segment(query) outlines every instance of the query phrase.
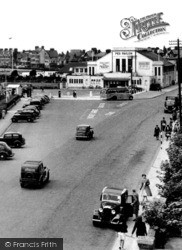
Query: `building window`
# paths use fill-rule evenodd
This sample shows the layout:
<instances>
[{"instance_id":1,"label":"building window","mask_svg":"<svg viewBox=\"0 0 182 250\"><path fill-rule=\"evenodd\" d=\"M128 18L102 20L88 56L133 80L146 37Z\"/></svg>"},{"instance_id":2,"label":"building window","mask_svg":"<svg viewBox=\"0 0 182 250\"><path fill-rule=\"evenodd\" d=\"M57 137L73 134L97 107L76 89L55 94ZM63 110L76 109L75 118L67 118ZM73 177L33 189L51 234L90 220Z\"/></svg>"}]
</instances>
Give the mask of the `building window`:
<instances>
[{"instance_id":1,"label":"building window","mask_svg":"<svg viewBox=\"0 0 182 250\"><path fill-rule=\"evenodd\" d=\"M78 79L74 79L74 83L78 83Z\"/></svg>"},{"instance_id":2,"label":"building window","mask_svg":"<svg viewBox=\"0 0 182 250\"><path fill-rule=\"evenodd\" d=\"M89 75L91 75L91 67L89 67Z\"/></svg>"},{"instance_id":3,"label":"building window","mask_svg":"<svg viewBox=\"0 0 182 250\"><path fill-rule=\"evenodd\" d=\"M83 79L79 79L79 83L82 84L83 83Z\"/></svg>"},{"instance_id":4,"label":"building window","mask_svg":"<svg viewBox=\"0 0 182 250\"><path fill-rule=\"evenodd\" d=\"M116 59L116 72L119 72L120 70L120 59Z\"/></svg>"},{"instance_id":5,"label":"building window","mask_svg":"<svg viewBox=\"0 0 182 250\"><path fill-rule=\"evenodd\" d=\"M95 75L95 70L93 66L92 69L92 75Z\"/></svg>"},{"instance_id":6,"label":"building window","mask_svg":"<svg viewBox=\"0 0 182 250\"><path fill-rule=\"evenodd\" d=\"M161 69L162 68L158 67L158 74L160 77L161 73Z\"/></svg>"},{"instance_id":7,"label":"building window","mask_svg":"<svg viewBox=\"0 0 182 250\"><path fill-rule=\"evenodd\" d=\"M126 72L126 59L122 59L122 72Z\"/></svg>"},{"instance_id":8,"label":"building window","mask_svg":"<svg viewBox=\"0 0 182 250\"><path fill-rule=\"evenodd\" d=\"M83 68L80 68L80 72L83 73Z\"/></svg>"},{"instance_id":9,"label":"building window","mask_svg":"<svg viewBox=\"0 0 182 250\"><path fill-rule=\"evenodd\" d=\"M132 58L128 59L128 72L132 72L132 59L130 59Z\"/></svg>"},{"instance_id":10,"label":"building window","mask_svg":"<svg viewBox=\"0 0 182 250\"><path fill-rule=\"evenodd\" d=\"M157 76L157 67L155 67L155 76Z\"/></svg>"},{"instance_id":11,"label":"building window","mask_svg":"<svg viewBox=\"0 0 182 250\"><path fill-rule=\"evenodd\" d=\"M77 74L79 71L79 69L77 67L76 70Z\"/></svg>"}]
</instances>

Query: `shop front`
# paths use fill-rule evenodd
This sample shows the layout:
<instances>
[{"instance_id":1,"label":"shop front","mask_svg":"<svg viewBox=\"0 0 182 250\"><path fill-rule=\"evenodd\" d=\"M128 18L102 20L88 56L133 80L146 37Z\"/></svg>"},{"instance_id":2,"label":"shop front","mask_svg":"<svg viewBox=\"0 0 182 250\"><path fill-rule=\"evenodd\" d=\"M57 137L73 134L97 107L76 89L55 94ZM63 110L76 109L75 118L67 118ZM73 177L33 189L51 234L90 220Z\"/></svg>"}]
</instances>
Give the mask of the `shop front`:
<instances>
[{"instance_id":1,"label":"shop front","mask_svg":"<svg viewBox=\"0 0 182 250\"><path fill-rule=\"evenodd\" d=\"M129 80L131 79L127 78L108 78L104 77L103 79L104 83L104 88L124 87L129 86Z\"/></svg>"}]
</instances>

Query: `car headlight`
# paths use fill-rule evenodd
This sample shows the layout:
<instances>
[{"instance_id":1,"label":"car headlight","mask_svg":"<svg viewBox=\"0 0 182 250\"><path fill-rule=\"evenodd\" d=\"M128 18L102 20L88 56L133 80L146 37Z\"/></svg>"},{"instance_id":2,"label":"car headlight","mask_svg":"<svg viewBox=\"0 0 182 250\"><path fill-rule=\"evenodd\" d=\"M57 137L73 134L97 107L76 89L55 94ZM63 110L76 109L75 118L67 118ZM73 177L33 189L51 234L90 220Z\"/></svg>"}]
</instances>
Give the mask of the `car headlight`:
<instances>
[{"instance_id":1,"label":"car headlight","mask_svg":"<svg viewBox=\"0 0 182 250\"><path fill-rule=\"evenodd\" d=\"M99 212L102 213L103 211L103 209L101 208L99 208Z\"/></svg>"},{"instance_id":2,"label":"car headlight","mask_svg":"<svg viewBox=\"0 0 182 250\"><path fill-rule=\"evenodd\" d=\"M113 215L117 213L115 212L117 211L113 210L111 212Z\"/></svg>"}]
</instances>

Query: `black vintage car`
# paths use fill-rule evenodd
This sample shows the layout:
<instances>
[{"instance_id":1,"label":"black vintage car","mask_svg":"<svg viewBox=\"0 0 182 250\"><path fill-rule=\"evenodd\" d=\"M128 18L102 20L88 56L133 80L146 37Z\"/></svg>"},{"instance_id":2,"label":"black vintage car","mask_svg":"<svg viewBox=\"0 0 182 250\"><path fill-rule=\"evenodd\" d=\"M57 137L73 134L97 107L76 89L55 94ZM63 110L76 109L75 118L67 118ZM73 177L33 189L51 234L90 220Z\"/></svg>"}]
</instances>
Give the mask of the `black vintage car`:
<instances>
[{"instance_id":1,"label":"black vintage car","mask_svg":"<svg viewBox=\"0 0 182 250\"><path fill-rule=\"evenodd\" d=\"M100 208L96 210L94 210L93 219L92 219L94 227L95 226L104 225L108 226L108 225L116 227L118 227L125 221L130 217L132 217L133 213L133 209L131 204L132 202L132 196L127 194L129 193L127 189L122 189L109 187L105 187L102 191L101 195L100 200L101 201Z\"/></svg>"},{"instance_id":2,"label":"black vintage car","mask_svg":"<svg viewBox=\"0 0 182 250\"><path fill-rule=\"evenodd\" d=\"M25 144L25 140L21 133L17 132L5 132L3 136L1 137L0 138L0 142L3 141L7 143L10 147L20 147L24 145Z\"/></svg>"},{"instance_id":3,"label":"black vintage car","mask_svg":"<svg viewBox=\"0 0 182 250\"><path fill-rule=\"evenodd\" d=\"M173 96L166 96L164 104L164 113L172 113L175 107L177 101L177 97Z\"/></svg>"},{"instance_id":4,"label":"black vintage car","mask_svg":"<svg viewBox=\"0 0 182 250\"><path fill-rule=\"evenodd\" d=\"M26 186L30 186L31 185L40 187L49 181L50 174L50 170L45 166L44 165L42 161L38 161L32 160L34 161L26 161L22 164L21 169L20 184L22 188Z\"/></svg>"},{"instance_id":5,"label":"black vintage car","mask_svg":"<svg viewBox=\"0 0 182 250\"><path fill-rule=\"evenodd\" d=\"M14 156L14 153L13 153L11 148L7 145L8 144L4 142L0 142L0 160L5 160L6 159Z\"/></svg>"},{"instance_id":6,"label":"black vintage car","mask_svg":"<svg viewBox=\"0 0 182 250\"><path fill-rule=\"evenodd\" d=\"M31 112L32 113L28 112L20 112L15 113L11 119L13 123L14 122L22 121L33 122L35 119L35 115Z\"/></svg>"},{"instance_id":7,"label":"black vintage car","mask_svg":"<svg viewBox=\"0 0 182 250\"><path fill-rule=\"evenodd\" d=\"M76 129L76 137L77 141L79 139L92 139L93 137L94 132L90 125L82 124L80 125L78 125Z\"/></svg>"}]
</instances>

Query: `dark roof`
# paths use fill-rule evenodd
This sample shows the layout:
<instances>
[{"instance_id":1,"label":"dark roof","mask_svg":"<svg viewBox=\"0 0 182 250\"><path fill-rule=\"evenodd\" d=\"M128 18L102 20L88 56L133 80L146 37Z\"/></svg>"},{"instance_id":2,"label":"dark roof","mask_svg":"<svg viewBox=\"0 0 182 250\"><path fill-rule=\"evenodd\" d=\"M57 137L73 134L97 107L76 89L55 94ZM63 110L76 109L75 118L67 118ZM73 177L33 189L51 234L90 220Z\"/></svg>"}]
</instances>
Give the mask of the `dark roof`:
<instances>
[{"instance_id":1,"label":"dark roof","mask_svg":"<svg viewBox=\"0 0 182 250\"><path fill-rule=\"evenodd\" d=\"M78 67L87 67L87 62L72 62L74 63L70 63L66 65L58 71L60 72L58 73L72 73L73 72L73 68Z\"/></svg>"},{"instance_id":2,"label":"dark roof","mask_svg":"<svg viewBox=\"0 0 182 250\"><path fill-rule=\"evenodd\" d=\"M52 49L45 51L49 54L50 58L57 58L58 56L58 52L55 50Z\"/></svg>"},{"instance_id":3,"label":"dark roof","mask_svg":"<svg viewBox=\"0 0 182 250\"><path fill-rule=\"evenodd\" d=\"M174 64L170 63L168 60L157 54L153 52L145 50L141 50L143 51L137 51L138 53L148 58L153 61L162 61L164 62L164 66L174 66Z\"/></svg>"}]
</instances>

